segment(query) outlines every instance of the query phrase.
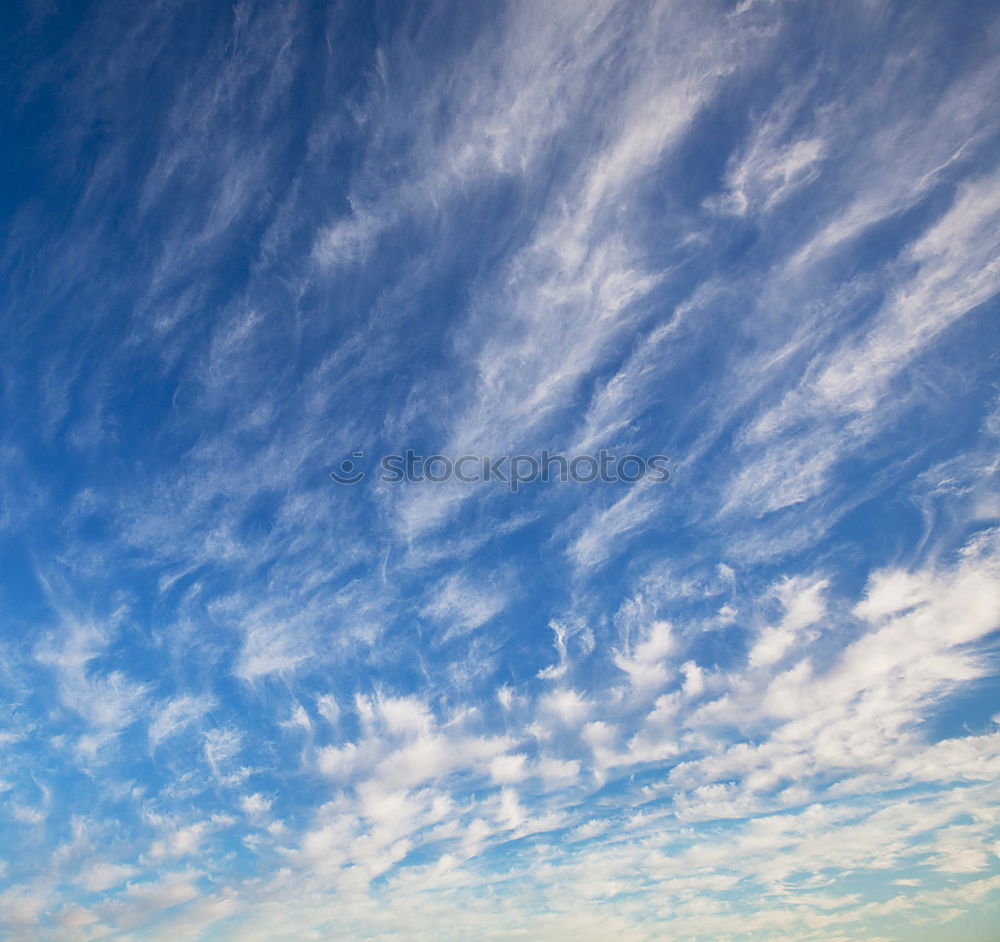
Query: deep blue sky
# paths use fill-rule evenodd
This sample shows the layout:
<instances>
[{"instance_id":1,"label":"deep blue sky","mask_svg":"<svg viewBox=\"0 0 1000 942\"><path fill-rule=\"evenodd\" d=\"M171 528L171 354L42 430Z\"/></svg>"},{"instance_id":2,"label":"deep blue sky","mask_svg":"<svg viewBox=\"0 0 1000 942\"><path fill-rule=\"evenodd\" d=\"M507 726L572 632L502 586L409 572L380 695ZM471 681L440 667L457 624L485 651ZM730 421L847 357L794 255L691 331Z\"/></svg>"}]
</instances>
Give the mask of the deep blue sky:
<instances>
[{"instance_id":1,"label":"deep blue sky","mask_svg":"<svg viewBox=\"0 0 1000 942\"><path fill-rule=\"evenodd\" d=\"M727 2L57 3L8 4L2 22L0 475L0 931L23 940L639 939L983 942L1000 919L1000 661L1000 499L996 484L1000 430L1000 21L991 3L758 0ZM670 482L484 484L379 482L378 458L410 448L424 455L669 455ZM340 487L328 475L357 450L365 481Z\"/></svg>"}]
</instances>

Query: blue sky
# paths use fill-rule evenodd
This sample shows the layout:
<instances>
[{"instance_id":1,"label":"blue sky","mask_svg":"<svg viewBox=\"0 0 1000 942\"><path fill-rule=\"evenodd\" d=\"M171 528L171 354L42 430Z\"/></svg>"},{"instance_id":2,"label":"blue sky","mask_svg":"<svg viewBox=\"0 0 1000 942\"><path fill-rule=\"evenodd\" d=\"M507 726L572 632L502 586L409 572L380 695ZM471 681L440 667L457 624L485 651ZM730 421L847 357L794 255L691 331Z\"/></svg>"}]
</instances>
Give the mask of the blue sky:
<instances>
[{"instance_id":1,"label":"blue sky","mask_svg":"<svg viewBox=\"0 0 1000 942\"><path fill-rule=\"evenodd\" d=\"M997 480L1000 427L1000 16L988 2L691 2L93 2L30 0L4 10L0 404L0 932L24 940L616 939L985 942L1000 924L1000 497ZM411 448L422 455L669 455L668 483L385 483L375 474L379 457ZM366 479L341 487L329 475L355 451Z\"/></svg>"}]
</instances>

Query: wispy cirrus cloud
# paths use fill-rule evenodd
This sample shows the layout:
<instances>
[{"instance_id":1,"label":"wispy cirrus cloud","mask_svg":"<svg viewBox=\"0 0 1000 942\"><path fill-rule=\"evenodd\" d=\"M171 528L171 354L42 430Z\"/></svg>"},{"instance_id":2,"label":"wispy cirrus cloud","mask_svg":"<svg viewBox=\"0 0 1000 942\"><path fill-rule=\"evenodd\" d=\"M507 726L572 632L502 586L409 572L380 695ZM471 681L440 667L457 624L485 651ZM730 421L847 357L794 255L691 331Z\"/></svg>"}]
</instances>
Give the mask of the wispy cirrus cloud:
<instances>
[{"instance_id":1,"label":"wispy cirrus cloud","mask_svg":"<svg viewBox=\"0 0 1000 942\"><path fill-rule=\"evenodd\" d=\"M788 2L411 4L323 9L258 0L229 6L92 7L26 19L11 32L14 133L0 306L12 340L2 362L0 649L1 924L13 937L273 940L321 937L888 940L913 931L981 938L997 902L995 632L999 629L994 360L999 208L995 17L990 10L852 2L827 12ZM667 454L669 483L393 484L376 480L378 457L412 447L423 454ZM327 473L354 453L367 478L342 488Z\"/></svg>"}]
</instances>

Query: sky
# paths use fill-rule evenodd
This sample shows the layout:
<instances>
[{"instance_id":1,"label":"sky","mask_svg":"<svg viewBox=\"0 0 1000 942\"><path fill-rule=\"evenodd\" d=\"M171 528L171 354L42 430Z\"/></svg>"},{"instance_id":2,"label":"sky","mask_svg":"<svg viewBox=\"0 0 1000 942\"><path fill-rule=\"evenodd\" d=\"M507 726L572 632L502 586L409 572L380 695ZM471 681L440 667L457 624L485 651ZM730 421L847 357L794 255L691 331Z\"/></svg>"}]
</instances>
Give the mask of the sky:
<instances>
[{"instance_id":1,"label":"sky","mask_svg":"<svg viewBox=\"0 0 1000 942\"><path fill-rule=\"evenodd\" d=\"M2 12L0 191L0 937L16 940L239 940L695 940L699 942L989 942L1000 938L1000 113L1000 11L991 2L875 0L340 0L12 0ZM409 451L424 457L662 456L670 474L630 481L391 481L379 461Z\"/></svg>"}]
</instances>

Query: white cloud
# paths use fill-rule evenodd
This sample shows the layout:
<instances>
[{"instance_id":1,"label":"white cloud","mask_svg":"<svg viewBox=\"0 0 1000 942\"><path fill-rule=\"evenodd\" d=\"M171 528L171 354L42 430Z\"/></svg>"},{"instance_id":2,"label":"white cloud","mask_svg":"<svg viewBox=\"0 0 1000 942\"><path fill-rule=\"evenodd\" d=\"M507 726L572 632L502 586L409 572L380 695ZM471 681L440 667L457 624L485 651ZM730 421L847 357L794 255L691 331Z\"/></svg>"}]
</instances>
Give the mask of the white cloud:
<instances>
[{"instance_id":1,"label":"white cloud","mask_svg":"<svg viewBox=\"0 0 1000 942\"><path fill-rule=\"evenodd\" d=\"M420 614L445 625L444 639L469 632L486 624L507 607L508 601L506 592L499 586L474 582L463 574L457 573L441 581L433 590L431 599Z\"/></svg>"},{"instance_id":2,"label":"white cloud","mask_svg":"<svg viewBox=\"0 0 1000 942\"><path fill-rule=\"evenodd\" d=\"M164 740L177 735L196 723L214 709L216 705L215 699L206 695L179 695L162 703L153 713L153 718L148 725L148 734L151 746L155 748Z\"/></svg>"}]
</instances>

